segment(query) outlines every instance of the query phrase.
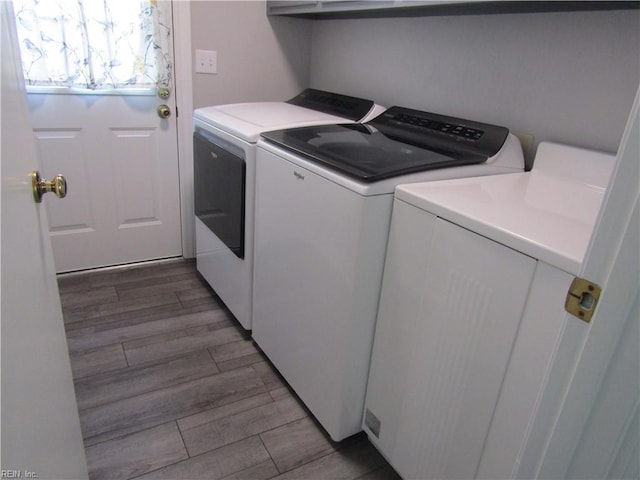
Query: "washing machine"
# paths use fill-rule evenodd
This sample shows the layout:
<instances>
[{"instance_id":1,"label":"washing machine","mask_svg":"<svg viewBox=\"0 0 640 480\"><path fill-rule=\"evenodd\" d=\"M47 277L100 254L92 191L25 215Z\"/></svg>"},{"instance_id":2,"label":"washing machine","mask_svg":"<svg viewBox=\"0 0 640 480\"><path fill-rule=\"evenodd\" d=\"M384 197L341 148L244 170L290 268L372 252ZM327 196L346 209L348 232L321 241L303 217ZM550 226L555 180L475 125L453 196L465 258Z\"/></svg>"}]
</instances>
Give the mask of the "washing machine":
<instances>
[{"instance_id":1,"label":"washing machine","mask_svg":"<svg viewBox=\"0 0 640 480\"><path fill-rule=\"evenodd\" d=\"M403 478L514 478L514 471L527 472L527 464L538 460L534 452L544 445L539 429L533 426L549 374L561 335L582 329L585 323L564 311L572 281L580 270L616 159L611 155L547 142L539 144L532 171L499 176L468 178L399 186L396 193L366 399L364 429L373 443Z\"/></svg>"},{"instance_id":2,"label":"washing machine","mask_svg":"<svg viewBox=\"0 0 640 480\"><path fill-rule=\"evenodd\" d=\"M263 133L258 143L257 155L253 338L333 439L339 441L362 430L361 419L395 186L404 183L470 176L502 174L523 171L524 163L520 142L503 127L399 107L393 107L372 121L364 123L307 127Z\"/></svg>"},{"instance_id":3,"label":"washing machine","mask_svg":"<svg viewBox=\"0 0 640 480\"><path fill-rule=\"evenodd\" d=\"M194 184L196 255L197 269L229 309L244 329L251 330L252 324L254 199L256 143L261 132L297 126L354 122L374 118L385 109L369 100L313 89L307 89L286 102L264 102L231 104L201 108L194 111Z\"/></svg>"}]
</instances>

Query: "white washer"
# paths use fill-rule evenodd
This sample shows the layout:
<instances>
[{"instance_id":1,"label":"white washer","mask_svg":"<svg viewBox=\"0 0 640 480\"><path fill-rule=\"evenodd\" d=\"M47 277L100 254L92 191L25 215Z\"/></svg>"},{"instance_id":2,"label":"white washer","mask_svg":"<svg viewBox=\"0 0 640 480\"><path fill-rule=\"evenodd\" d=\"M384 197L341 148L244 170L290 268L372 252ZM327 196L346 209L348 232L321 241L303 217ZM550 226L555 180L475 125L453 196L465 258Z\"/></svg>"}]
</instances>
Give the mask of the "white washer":
<instances>
[{"instance_id":1,"label":"white washer","mask_svg":"<svg viewBox=\"0 0 640 480\"><path fill-rule=\"evenodd\" d=\"M308 89L287 102L265 102L232 104L202 108L194 110L194 180L196 249L197 269L245 329L252 329L253 237L254 199L256 143L261 132L306 125L345 123L371 119L385 110L371 101L312 89Z\"/></svg>"},{"instance_id":2,"label":"white washer","mask_svg":"<svg viewBox=\"0 0 640 480\"><path fill-rule=\"evenodd\" d=\"M365 124L310 127L266 133L258 143L256 187L256 210L253 338L334 440L338 441L360 431L366 384L395 184L458 177L509 173L523 170L522 150L517 139L502 128L397 107L393 107L373 121Z\"/></svg>"},{"instance_id":3,"label":"white washer","mask_svg":"<svg viewBox=\"0 0 640 480\"><path fill-rule=\"evenodd\" d=\"M582 322L564 312L564 301L571 281L580 269L614 164L615 156L549 143L540 143L532 172L397 186L366 399L364 426L370 439L403 478L511 478L525 457L530 462L541 442L532 426L558 340L565 329L582 328Z\"/></svg>"}]
</instances>

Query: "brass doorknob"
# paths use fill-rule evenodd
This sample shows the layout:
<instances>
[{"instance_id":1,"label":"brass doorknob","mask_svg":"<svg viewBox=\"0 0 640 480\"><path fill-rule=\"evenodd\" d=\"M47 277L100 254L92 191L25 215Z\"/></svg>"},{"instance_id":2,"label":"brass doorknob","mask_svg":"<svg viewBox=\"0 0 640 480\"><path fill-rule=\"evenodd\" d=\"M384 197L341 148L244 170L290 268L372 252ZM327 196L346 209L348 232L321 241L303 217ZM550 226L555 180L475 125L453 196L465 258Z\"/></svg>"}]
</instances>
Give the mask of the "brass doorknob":
<instances>
[{"instance_id":1,"label":"brass doorknob","mask_svg":"<svg viewBox=\"0 0 640 480\"><path fill-rule=\"evenodd\" d=\"M158 106L157 111L158 115L162 118L167 118L171 115L171 111L168 105L163 104Z\"/></svg>"},{"instance_id":2,"label":"brass doorknob","mask_svg":"<svg viewBox=\"0 0 640 480\"><path fill-rule=\"evenodd\" d=\"M48 192L53 192L59 198L64 198L67 193L67 183L65 177L60 174L56 175L51 181L42 180L39 170L34 170L31 174L33 195L36 203L41 203L43 195Z\"/></svg>"}]
</instances>

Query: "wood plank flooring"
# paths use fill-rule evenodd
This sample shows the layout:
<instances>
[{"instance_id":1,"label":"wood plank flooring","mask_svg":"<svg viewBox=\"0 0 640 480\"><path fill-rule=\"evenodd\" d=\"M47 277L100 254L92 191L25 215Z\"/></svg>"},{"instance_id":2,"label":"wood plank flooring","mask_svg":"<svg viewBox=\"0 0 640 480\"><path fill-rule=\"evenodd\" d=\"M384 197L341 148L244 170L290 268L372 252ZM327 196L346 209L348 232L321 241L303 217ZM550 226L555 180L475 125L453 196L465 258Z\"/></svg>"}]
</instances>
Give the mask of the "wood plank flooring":
<instances>
[{"instance_id":1,"label":"wood plank flooring","mask_svg":"<svg viewBox=\"0 0 640 480\"><path fill-rule=\"evenodd\" d=\"M193 261L175 260L166 262L61 276L58 281L90 478L96 479L329 479L396 480L400 479L362 433L337 444L330 439L199 275Z\"/></svg>"}]
</instances>

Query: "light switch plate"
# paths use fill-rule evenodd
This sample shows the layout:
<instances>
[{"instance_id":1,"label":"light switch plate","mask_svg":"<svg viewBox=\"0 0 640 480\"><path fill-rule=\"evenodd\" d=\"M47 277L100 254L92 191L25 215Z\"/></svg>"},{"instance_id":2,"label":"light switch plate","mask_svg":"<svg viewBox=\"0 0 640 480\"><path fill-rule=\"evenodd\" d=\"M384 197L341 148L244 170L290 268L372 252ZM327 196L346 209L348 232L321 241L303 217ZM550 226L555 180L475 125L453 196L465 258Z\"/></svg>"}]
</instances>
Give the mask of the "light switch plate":
<instances>
[{"instance_id":1,"label":"light switch plate","mask_svg":"<svg viewBox=\"0 0 640 480\"><path fill-rule=\"evenodd\" d=\"M201 50L197 49L195 56L195 68L196 73L217 74L217 52L208 50Z\"/></svg>"}]
</instances>

